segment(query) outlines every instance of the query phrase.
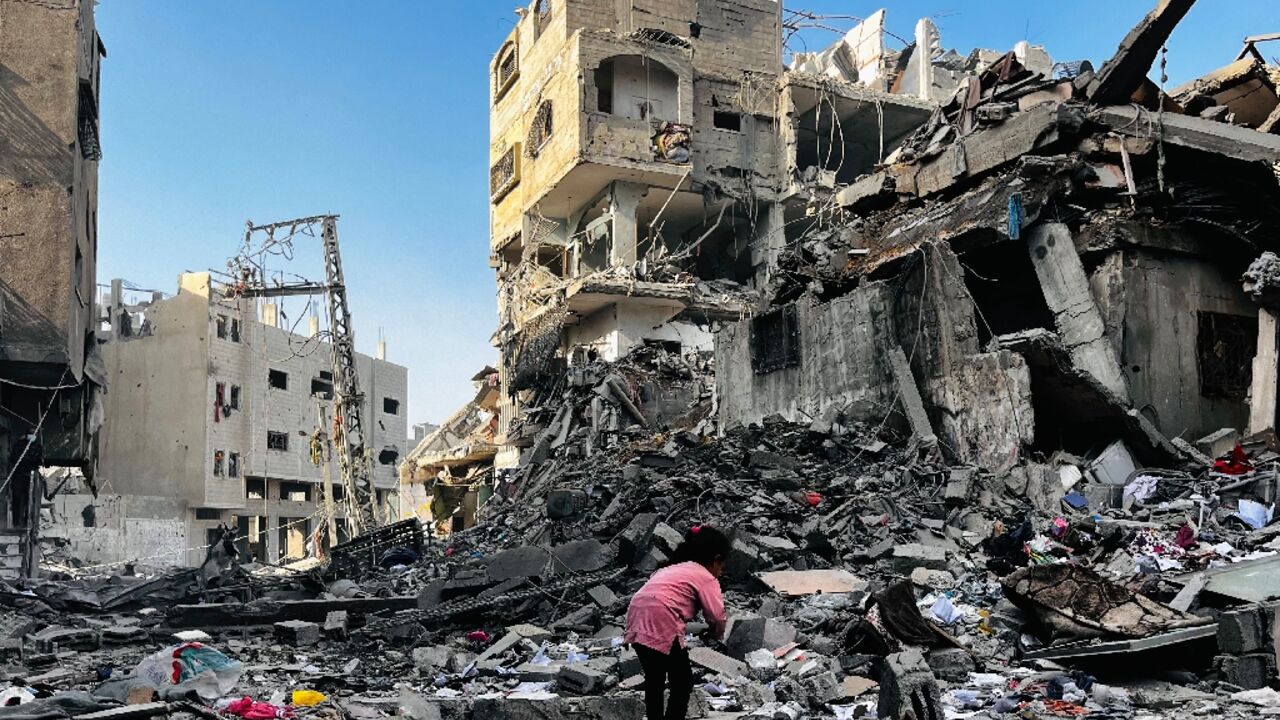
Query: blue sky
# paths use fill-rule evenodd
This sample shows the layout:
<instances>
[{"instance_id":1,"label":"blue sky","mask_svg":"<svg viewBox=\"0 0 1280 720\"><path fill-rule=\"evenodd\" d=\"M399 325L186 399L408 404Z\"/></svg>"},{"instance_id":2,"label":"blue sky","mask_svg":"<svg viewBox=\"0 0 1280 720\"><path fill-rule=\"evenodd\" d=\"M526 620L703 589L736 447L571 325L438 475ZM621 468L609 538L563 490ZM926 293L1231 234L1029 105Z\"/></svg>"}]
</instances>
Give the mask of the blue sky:
<instances>
[{"instance_id":1,"label":"blue sky","mask_svg":"<svg viewBox=\"0 0 1280 720\"><path fill-rule=\"evenodd\" d=\"M473 394L468 378L497 357L488 340L496 321L493 274L487 265L487 69L490 56L513 26L512 0L365 2L330 0L220 0L212 2L157 0L103 0L96 17L110 56L104 61L101 106L104 159L101 165L99 282L121 276L139 286L173 292L181 270L221 269L240 243L245 219L263 222L327 212L341 213L340 233L359 351L371 352L380 329L386 335L390 359L410 367L410 421L439 421ZM917 17L931 16L940 27L944 45L965 53L976 46L1006 50L1022 38L1045 46L1056 60L1090 59L1099 65L1155 0L1079 0L1073 3L955 0L899 0L889 5L889 30L909 38ZM1201 0L1170 41L1169 72L1174 85L1232 61L1246 35L1280 30L1276 0ZM854 1L810 0L786 5L825 14L865 16L882 5ZM836 36L810 29L792 49L820 49ZM298 255L318 258L318 248L299 246ZM1280 56L1280 42L1265 48L1268 57ZM846 29L853 21L833 18L827 23Z\"/></svg>"}]
</instances>

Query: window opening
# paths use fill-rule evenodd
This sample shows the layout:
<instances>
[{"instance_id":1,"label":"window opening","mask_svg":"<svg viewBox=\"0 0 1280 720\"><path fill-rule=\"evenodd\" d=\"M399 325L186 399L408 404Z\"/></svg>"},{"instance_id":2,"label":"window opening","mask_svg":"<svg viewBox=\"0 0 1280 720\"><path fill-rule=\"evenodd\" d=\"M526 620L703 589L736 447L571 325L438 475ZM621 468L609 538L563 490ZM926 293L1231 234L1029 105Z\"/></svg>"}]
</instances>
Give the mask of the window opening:
<instances>
[{"instance_id":1,"label":"window opening","mask_svg":"<svg viewBox=\"0 0 1280 720\"><path fill-rule=\"evenodd\" d=\"M284 390L288 388L288 374L282 371L271 369L268 374L268 379L269 385L273 388Z\"/></svg>"},{"instance_id":2,"label":"window opening","mask_svg":"<svg viewBox=\"0 0 1280 720\"><path fill-rule=\"evenodd\" d=\"M288 433L272 431L268 431L267 436L267 446L269 450L287 451L289 447L289 438Z\"/></svg>"},{"instance_id":3,"label":"window opening","mask_svg":"<svg viewBox=\"0 0 1280 720\"><path fill-rule=\"evenodd\" d=\"M741 132L741 115L737 113L721 111L713 111L713 123L715 127L719 129L737 132Z\"/></svg>"},{"instance_id":4,"label":"window opening","mask_svg":"<svg viewBox=\"0 0 1280 720\"><path fill-rule=\"evenodd\" d=\"M1200 311L1198 315L1197 351L1199 363L1201 395L1241 400L1247 397L1252 378L1252 360L1256 350L1258 320L1251 317Z\"/></svg>"},{"instance_id":5,"label":"window opening","mask_svg":"<svg viewBox=\"0 0 1280 720\"><path fill-rule=\"evenodd\" d=\"M753 317L751 323L751 332L750 341L752 365L756 374L765 374L784 368L798 366L800 361L799 342L799 330L795 305L793 304Z\"/></svg>"}]
</instances>

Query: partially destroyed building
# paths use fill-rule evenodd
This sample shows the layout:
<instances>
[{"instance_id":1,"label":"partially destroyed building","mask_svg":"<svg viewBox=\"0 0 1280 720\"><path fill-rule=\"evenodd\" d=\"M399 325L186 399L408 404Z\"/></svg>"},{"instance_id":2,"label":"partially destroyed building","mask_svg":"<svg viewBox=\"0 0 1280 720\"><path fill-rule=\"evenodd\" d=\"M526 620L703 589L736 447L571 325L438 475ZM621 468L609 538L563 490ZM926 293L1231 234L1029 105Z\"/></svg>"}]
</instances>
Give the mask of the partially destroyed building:
<instances>
[{"instance_id":1,"label":"partially destroyed building","mask_svg":"<svg viewBox=\"0 0 1280 720\"><path fill-rule=\"evenodd\" d=\"M98 117L100 62L106 51L94 26L94 2L0 3L0 207L0 407L0 480L6 480L0 493L8 510L15 486L41 464L82 467L87 477L93 477L96 429L102 416L96 400L104 383L93 337L97 231L97 173L101 150ZM23 507L19 518L8 511L0 513L4 525L30 526ZM22 441L35 428L35 443Z\"/></svg>"},{"instance_id":2,"label":"partially destroyed building","mask_svg":"<svg viewBox=\"0 0 1280 720\"><path fill-rule=\"evenodd\" d=\"M494 460L498 451L496 443L499 395L499 375L496 369L487 366L471 379L475 388L475 397L419 441L400 465L400 515L402 519L415 518L434 527L436 532L442 535L472 527L476 522L478 510L486 501L493 484Z\"/></svg>"},{"instance_id":3,"label":"partially destroyed building","mask_svg":"<svg viewBox=\"0 0 1280 720\"><path fill-rule=\"evenodd\" d=\"M692 351L712 349L709 321L740 317L748 308L742 292L766 263L767 234L783 220L770 207L779 187L777 148L777 82L781 69L781 8L774 0L637 0L623 7L611 0L538 0L520 11L517 25L491 63L491 246L499 287L499 327L494 339L503 356L499 467L511 465L532 438L520 425L521 393L553 376L557 368L592 358L614 359L645 343Z\"/></svg>"},{"instance_id":4,"label":"partially destroyed building","mask_svg":"<svg viewBox=\"0 0 1280 720\"><path fill-rule=\"evenodd\" d=\"M111 336L102 348L114 390L107 395L107 418L102 432L99 495L58 495L53 510L57 536L70 545L70 554L84 562L136 561L149 565L198 564L205 559L205 547L220 539L219 525L234 527L243 558L264 561L304 557L309 543L322 548L347 539L342 481L331 448L334 388L330 348L313 316L307 334L294 333L302 318L286 323L277 304L238 296L210 280L209 273L184 273L176 295L135 304L124 304L118 282L106 303ZM385 345L379 344L378 357L357 356L369 421L372 475L382 518L396 514L397 465L405 449L407 433L407 369L385 360Z\"/></svg>"}]
</instances>

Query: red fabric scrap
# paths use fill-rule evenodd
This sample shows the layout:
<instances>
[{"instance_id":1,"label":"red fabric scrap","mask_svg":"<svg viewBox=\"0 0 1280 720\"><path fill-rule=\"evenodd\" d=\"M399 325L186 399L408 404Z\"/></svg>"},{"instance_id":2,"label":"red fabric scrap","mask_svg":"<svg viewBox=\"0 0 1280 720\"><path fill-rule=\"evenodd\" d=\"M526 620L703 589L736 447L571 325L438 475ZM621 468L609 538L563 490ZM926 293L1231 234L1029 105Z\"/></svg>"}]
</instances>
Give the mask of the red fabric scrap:
<instances>
[{"instance_id":1,"label":"red fabric scrap","mask_svg":"<svg viewBox=\"0 0 1280 720\"><path fill-rule=\"evenodd\" d=\"M247 720L273 720L279 718L290 718L294 716L293 708L286 706L279 706L264 702L256 702L250 697L246 696L238 700L233 701L223 709L224 713L241 717Z\"/></svg>"},{"instance_id":2,"label":"red fabric scrap","mask_svg":"<svg viewBox=\"0 0 1280 720\"><path fill-rule=\"evenodd\" d=\"M1215 461L1214 470L1220 473L1230 475L1241 475L1253 471L1254 467L1250 462L1247 454L1241 444L1237 442L1229 455Z\"/></svg>"}]
</instances>

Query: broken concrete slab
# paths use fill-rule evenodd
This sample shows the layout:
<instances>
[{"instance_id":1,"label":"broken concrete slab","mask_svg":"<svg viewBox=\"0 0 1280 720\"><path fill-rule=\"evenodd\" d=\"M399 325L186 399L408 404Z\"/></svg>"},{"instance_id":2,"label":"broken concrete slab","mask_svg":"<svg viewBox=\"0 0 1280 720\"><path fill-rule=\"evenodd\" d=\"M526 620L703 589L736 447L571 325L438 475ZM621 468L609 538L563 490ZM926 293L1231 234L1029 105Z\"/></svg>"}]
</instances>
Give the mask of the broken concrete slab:
<instances>
[{"instance_id":1,"label":"broken concrete slab","mask_svg":"<svg viewBox=\"0 0 1280 720\"><path fill-rule=\"evenodd\" d=\"M759 573L755 576L773 591L785 597L798 597L820 593L848 593L864 590L868 587L868 583L844 569L829 569L831 570L777 571Z\"/></svg>"},{"instance_id":2,"label":"broken concrete slab","mask_svg":"<svg viewBox=\"0 0 1280 720\"><path fill-rule=\"evenodd\" d=\"M1259 162L1271 165L1280 161L1280 136L1209 120L1167 113L1163 117L1162 137L1165 143L1247 162ZM1100 108L1090 116L1117 132L1133 135L1144 133L1138 126L1144 125L1151 116L1146 110L1130 106Z\"/></svg>"}]
</instances>

